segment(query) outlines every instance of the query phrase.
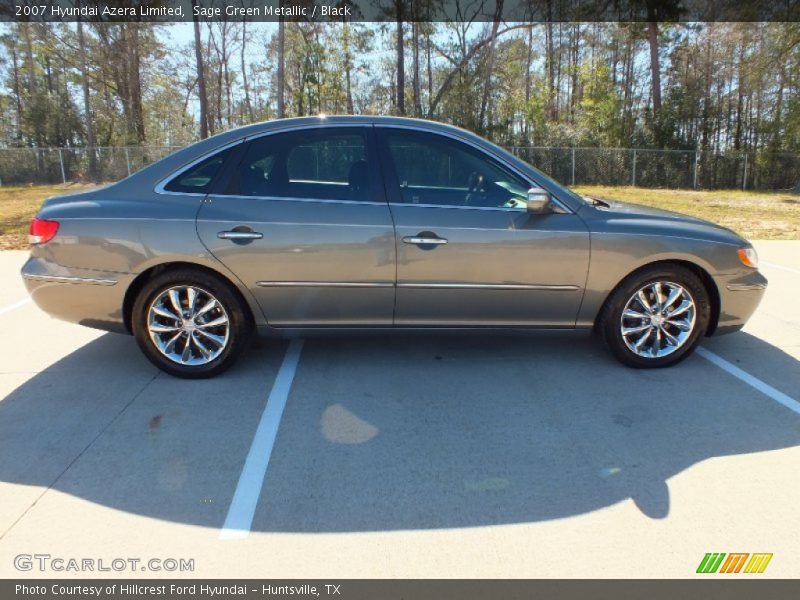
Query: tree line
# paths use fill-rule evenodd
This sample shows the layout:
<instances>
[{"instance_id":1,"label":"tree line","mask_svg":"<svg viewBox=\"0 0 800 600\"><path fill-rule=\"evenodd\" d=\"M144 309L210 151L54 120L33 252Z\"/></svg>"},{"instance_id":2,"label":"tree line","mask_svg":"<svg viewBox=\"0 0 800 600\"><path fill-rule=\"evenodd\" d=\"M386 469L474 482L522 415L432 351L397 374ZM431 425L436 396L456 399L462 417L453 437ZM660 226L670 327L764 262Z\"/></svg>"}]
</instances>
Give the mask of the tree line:
<instances>
[{"instance_id":1,"label":"tree line","mask_svg":"<svg viewBox=\"0 0 800 600\"><path fill-rule=\"evenodd\" d=\"M280 22L276 24L224 21L183 24L121 23L17 23L4 25L0 37L0 147L49 147L181 145L233 127L274 118L320 114L391 114L428 118L463 126L506 146L600 146L699 150L704 157L746 151L760 156L800 152L800 23L520 23L467 21L438 23L416 21L415 2L396 0L394 13L385 22Z\"/></svg>"}]
</instances>

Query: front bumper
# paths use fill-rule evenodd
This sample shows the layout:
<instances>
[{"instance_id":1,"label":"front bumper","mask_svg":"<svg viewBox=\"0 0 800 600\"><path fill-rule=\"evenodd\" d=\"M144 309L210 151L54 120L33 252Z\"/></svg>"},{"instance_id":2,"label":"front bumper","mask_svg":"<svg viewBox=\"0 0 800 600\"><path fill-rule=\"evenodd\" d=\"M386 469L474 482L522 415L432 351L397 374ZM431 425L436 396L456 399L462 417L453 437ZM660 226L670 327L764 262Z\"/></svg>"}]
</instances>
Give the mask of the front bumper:
<instances>
[{"instance_id":1,"label":"front bumper","mask_svg":"<svg viewBox=\"0 0 800 600\"><path fill-rule=\"evenodd\" d=\"M45 312L56 318L108 331L126 332L122 311L125 292L135 275L131 274L99 271L66 267L39 257L31 257L22 268L21 273L26 287L34 302Z\"/></svg>"},{"instance_id":2,"label":"front bumper","mask_svg":"<svg viewBox=\"0 0 800 600\"><path fill-rule=\"evenodd\" d=\"M768 281L758 270L752 270L742 274L736 275L717 282L720 296L720 312L717 327L712 335L720 335L737 331L743 327L755 311L760 303L766 290Z\"/></svg>"}]
</instances>

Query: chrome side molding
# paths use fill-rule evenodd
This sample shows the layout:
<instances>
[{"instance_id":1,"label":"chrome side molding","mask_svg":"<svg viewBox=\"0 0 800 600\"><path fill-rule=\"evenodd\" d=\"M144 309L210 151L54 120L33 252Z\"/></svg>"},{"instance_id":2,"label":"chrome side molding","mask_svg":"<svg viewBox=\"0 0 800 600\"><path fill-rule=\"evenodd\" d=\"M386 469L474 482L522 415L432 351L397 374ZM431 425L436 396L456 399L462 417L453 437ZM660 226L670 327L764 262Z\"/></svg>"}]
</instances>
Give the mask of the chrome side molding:
<instances>
[{"instance_id":1,"label":"chrome side molding","mask_svg":"<svg viewBox=\"0 0 800 600\"><path fill-rule=\"evenodd\" d=\"M397 287L407 288L428 289L477 289L500 290L527 290L550 291L579 291L581 287L573 285L551 285L529 284L479 284L457 283L398 283Z\"/></svg>"},{"instance_id":2,"label":"chrome side molding","mask_svg":"<svg viewBox=\"0 0 800 600\"><path fill-rule=\"evenodd\" d=\"M22 273L23 279L54 282L63 283L74 283L109 286L117 284L117 280L96 278L88 278L69 276L39 275L37 274Z\"/></svg>"},{"instance_id":3,"label":"chrome side molding","mask_svg":"<svg viewBox=\"0 0 800 600\"><path fill-rule=\"evenodd\" d=\"M395 284L391 282L331 282L309 281L257 281L256 285L260 287L314 287L337 288L389 288L393 287L413 289L462 289L515 290L558 291L579 291L581 287L572 285L509 284L480 284L458 283L399 283Z\"/></svg>"},{"instance_id":4,"label":"chrome side molding","mask_svg":"<svg viewBox=\"0 0 800 600\"><path fill-rule=\"evenodd\" d=\"M390 282L331 282L309 281L257 281L256 285L260 287L314 287L337 288L389 288L394 287L394 283Z\"/></svg>"}]
</instances>

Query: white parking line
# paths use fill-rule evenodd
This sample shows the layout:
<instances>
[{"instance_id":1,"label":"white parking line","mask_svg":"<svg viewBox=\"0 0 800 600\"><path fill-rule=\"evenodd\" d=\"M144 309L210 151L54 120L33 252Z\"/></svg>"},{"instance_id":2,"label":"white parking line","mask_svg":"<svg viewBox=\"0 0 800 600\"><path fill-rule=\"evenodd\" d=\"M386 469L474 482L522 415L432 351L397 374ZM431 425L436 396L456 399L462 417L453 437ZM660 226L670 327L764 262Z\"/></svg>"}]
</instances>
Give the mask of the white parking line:
<instances>
[{"instance_id":1,"label":"white parking line","mask_svg":"<svg viewBox=\"0 0 800 600\"><path fill-rule=\"evenodd\" d=\"M796 274L800 274L800 270L769 262L761 261L761 264L765 266L791 272Z\"/></svg>"},{"instance_id":2,"label":"white parking line","mask_svg":"<svg viewBox=\"0 0 800 600\"><path fill-rule=\"evenodd\" d=\"M800 415L800 403L789 396L751 375L718 355L703 347L697 347L697 353L701 356L735 377L739 379L794 412Z\"/></svg>"},{"instance_id":3,"label":"white parking line","mask_svg":"<svg viewBox=\"0 0 800 600\"><path fill-rule=\"evenodd\" d=\"M1 309L0 310L0 315L2 315L12 311L29 303L31 301L30 297L25 299Z\"/></svg>"},{"instance_id":4,"label":"white parking line","mask_svg":"<svg viewBox=\"0 0 800 600\"><path fill-rule=\"evenodd\" d=\"M223 527L219 536L220 540L241 539L248 537L281 419L296 371L303 345L303 339L291 340L269 396L245 462Z\"/></svg>"}]
</instances>

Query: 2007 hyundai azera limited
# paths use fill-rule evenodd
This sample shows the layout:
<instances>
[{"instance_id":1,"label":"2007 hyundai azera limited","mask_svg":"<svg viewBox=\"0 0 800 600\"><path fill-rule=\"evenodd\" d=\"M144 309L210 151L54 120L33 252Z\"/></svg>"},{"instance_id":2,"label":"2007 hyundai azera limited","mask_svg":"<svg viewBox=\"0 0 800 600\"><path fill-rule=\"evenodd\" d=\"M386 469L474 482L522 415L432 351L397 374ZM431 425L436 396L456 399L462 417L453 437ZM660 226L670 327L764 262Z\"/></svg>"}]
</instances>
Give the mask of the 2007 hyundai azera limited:
<instances>
[{"instance_id":1,"label":"2007 hyundai azera limited","mask_svg":"<svg viewBox=\"0 0 800 600\"><path fill-rule=\"evenodd\" d=\"M616 358L632 367L662 367L686 358L703 336L739 330L757 307L766 287L753 247L735 233L708 222L659 210L581 197L500 148L464 130L428 121L383 117L312 117L274 121L229 131L187 147L113 185L85 193L48 199L31 225L31 256L21 271L34 301L52 316L107 330L132 333L148 359L166 372L183 377L208 377L224 371L241 354L254 331L276 334L305 330L504 328L596 329Z\"/></svg>"}]
</instances>

